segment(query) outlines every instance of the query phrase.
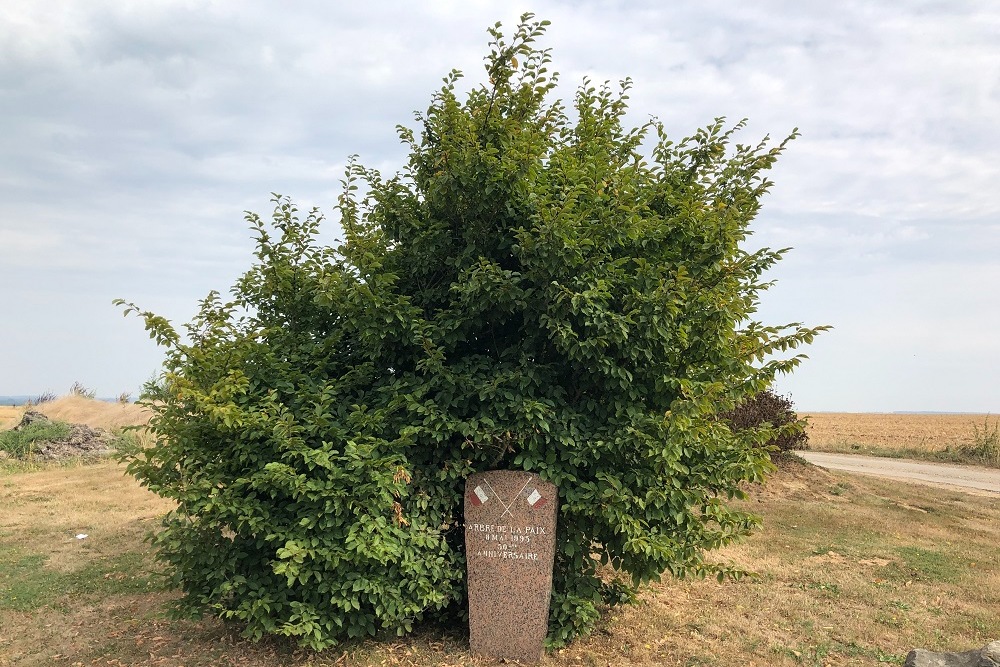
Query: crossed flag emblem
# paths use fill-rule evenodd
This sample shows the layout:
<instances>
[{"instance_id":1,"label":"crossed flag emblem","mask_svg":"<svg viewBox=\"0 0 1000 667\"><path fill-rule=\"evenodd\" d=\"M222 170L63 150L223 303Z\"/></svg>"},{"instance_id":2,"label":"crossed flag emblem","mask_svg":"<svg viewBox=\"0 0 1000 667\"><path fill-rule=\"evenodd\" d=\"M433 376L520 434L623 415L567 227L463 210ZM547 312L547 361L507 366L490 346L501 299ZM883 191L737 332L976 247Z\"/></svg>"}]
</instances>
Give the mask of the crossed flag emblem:
<instances>
[{"instance_id":1,"label":"crossed flag emblem","mask_svg":"<svg viewBox=\"0 0 1000 667\"><path fill-rule=\"evenodd\" d=\"M546 504L547 500L531 483L534 476L529 475L527 480L518 493L508 501L504 500L490 485L486 480L474 488L468 497L474 506L480 506L495 499L504 509L500 518L509 515L513 516L512 507L517 498L523 498L531 509L538 508Z\"/></svg>"}]
</instances>

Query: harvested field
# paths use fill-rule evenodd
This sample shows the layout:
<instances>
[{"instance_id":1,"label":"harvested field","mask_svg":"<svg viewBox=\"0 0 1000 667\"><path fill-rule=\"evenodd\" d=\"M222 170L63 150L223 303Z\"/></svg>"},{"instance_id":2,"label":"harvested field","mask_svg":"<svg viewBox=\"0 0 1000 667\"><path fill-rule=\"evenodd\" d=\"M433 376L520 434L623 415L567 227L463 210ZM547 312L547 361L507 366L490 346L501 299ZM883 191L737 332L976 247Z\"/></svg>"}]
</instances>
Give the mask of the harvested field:
<instances>
[{"instance_id":1,"label":"harvested field","mask_svg":"<svg viewBox=\"0 0 1000 667\"><path fill-rule=\"evenodd\" d=\"M976 427L982 427L987 420L992 424L997 418L979 414L897 414L875 413L834 413L816 412L799 414L808 419L809 448L818 451L852 452L856 453L919 452L939 452L972 444Z\"/></svg>"},{"instance_id":2,"label":"harvested field","mask_svg":"<svg viewBox=\"0 0 1000 667\"><path fill-rule=\"evenodd\" d=\"M0 406L0 429L9 428L15 425L20 418L23 411L22 407Z\"/></svg>"}]
</instances>

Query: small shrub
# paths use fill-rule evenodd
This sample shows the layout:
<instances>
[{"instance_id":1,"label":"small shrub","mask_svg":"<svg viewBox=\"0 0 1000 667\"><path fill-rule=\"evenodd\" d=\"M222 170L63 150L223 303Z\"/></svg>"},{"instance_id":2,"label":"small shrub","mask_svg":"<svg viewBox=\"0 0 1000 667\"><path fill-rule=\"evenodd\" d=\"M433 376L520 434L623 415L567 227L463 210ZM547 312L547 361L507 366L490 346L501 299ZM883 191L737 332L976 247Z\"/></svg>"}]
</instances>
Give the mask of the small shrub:
<instances>
[{"instance_id":1,"label":"small shrub","mask_svg":"<svg viewBox=\"0 0 1000 667\"><path fill-rule=\"evenodd\" d=\"M113 449L117 457L123 461L128 460L140 453L143 448L152 445L155 441L152 435L145 428L139 427L126 427L121 433L117 434L113 444Z\"/></svg>"},{"instance_id":2,"label":"small shrub","mask_svg":"<svg viewBox=\"0 0 1000 667\"><path fill-rule=\"evenodd\" d=\"M745 400L723 416L737 432L749 429L757 429L769 423L773 431L773 436L763 442L764 446L775 447L781 452L808 449L808 436L805 430L805 421L799 419L790 398L777 394L769 388Z\"/></svg>"},{"instance_id":3,"label":"small shrub","mask_svg":"<svg viewBox=\"0 0 1000 667\"><path fill-rule=\"evenodd\" d=\"M74 382L70 389L70 394L74 396L78 396L92 399L96 397L96 390L89 389L79 382Z\"/></svg>"},{"instance_id":4,"label":"small shrub","mask_svg":"<svg viewBox=\"0 0 1000 667\"><path fill-rule=\"evenodd\" d=\"M766 326L751 319L769 282L759 279L784 253L746 245L772 166L786 145L732 143L743 122L728 129L721 118L687 138L674 140L656 120L627 130L628 80L618 90L584 81L569 108L549 97L556 87L547 52L530 45L546 26L526 14L510 43L493 27L485 82L460 99L459 72L451 73L418 120L422 132L398 128L411 153L404 172L388 179L351 161L337 208L344 241L337 248L321 245L319 210L300 216L293 202L275 194L272 222L248 212L257 261L231 289L232 301L210 292L184 336L163 317L120 300L115 303L144 318L150 337L166 348L162 392L148 405L157 446L142 449L127 468L146 488L177 503L152 543L183 595L175 609L184 616L210 613L242 624L245 636L286 635L317 651L349 638L410 632L419 620L452 622L466 613L463 490L470 473L500 468L527 470L559 486L559 524L549 623L551 647L591 630L606 607L634 600L639 587L664 575L738 577L742 570L704 555L751 532L760 520L731 501L745 482L761 482L772 467L762 445L781 428L733 430L717 417L795 368L803 356L760 360L807 344L826 327Z\"/></svg>"},{"instance_id":5,"label":"small shrub","mask_svg":"<svg viewBox=\"0 0 1000 667\"><path fill-rule=\"evenodd\" d=\"M46 392L41 394L35 398L27 401L27 406L36 406L45 403L53 401L58 397L54 393L50 392Z\"/></svg>"},{"instance_id":6,"label":"small shrub","mask_svg":"<svg viewBox=\"0 0 1000 667\"><path fill-rule=\"evenodd\" d=\"M163 375L153 375L143 383L138 400L145 403L163 400L167 396L166 381Z\"/></svg>"},{"instance_id":7,"label":"small shrub","mask_svg":"<svg viewBox=\"0 0 1000 667\"><path fill-rule=\"evenodd\" d=\"M960 453L964 456L989 466L1000 467L1000 421L996 420L991 424L987 415L981 428L973 423L973 442L969 444L960 445Z\"/></svg>"},{"instance_id":8,"label":"small shrub","mask_svg":"<svg viewBox=\"0 0 1000 667\"><path fill-rule=\"evenodd\" d=\"M117 397L117 402L124 405L132 402L131 398L131 393L127 392L123 392Z\"/></svg>"}]
</instances>

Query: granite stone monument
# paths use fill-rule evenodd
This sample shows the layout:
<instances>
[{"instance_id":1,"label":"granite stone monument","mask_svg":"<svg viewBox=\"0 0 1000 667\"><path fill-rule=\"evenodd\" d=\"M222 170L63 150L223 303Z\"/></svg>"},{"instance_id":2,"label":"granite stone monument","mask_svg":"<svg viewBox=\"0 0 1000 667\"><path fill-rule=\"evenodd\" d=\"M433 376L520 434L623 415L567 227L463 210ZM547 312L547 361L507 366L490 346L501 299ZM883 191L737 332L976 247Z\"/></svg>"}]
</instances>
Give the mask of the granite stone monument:
<instances>
[{"instance_id":1,"label":"granite stone monument","mask_svg":"<svg viewBox=\"0 0 1000 667\"><path fill-rule=\"evenodd\" d=\"M471 651L475 654L534 664L540 660L547 631L555 547L557 488L532 473L510 470L496 470L472 475L467 479L465 498L465 538L468 572L469 618Z\"/></svg>"}]
</instances>

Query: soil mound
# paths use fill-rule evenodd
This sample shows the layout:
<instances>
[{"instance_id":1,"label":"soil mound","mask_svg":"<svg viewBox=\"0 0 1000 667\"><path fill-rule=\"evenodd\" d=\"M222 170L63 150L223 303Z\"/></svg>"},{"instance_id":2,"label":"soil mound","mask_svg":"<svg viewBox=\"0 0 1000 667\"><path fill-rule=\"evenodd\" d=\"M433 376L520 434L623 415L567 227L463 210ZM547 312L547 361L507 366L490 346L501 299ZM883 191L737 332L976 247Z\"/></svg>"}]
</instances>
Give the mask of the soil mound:
<instances>
[{"instance_id":1,"label":"soil mound","mask_svg":"<svg viewBox=\"0 0 1000 667\"><path fill-rule=\"evenodd\" d=\"M750 497L761 503L765 499L786 499L809 500L834 499L830 491L836 482L827 470L811 464L793 453L784 452L773 460L778 469L762 484L745 484L744 489Z\"/></svg>"},{"instance_id":2,"label":"soil mound","mask_svg":"<svg viewBox=\"0 0 1000 667\"><path fill-rule=\"evenodd\" d=\"M116 432L125 427L133 425L143 425L147 423L152 413L145 407L139 404L104 401L77 395L68 395L36 405L33 409L44 414L54 421L85 424L93 428L102 429L111 432Z\"/></svg>"},{"instance_id":3,"label":"soil mound","mask_svg":"<svg viewBox=\"0 0 1000 667\"><path fill-rule=\"evenodd\" d=\"M55 460L81 456L96 457L107 455L113 452L114 436L103 429L90 427L84 424L69 424L69 433L61 438L49 440L36 440L33 444L33 453L36 458L44 460ZM29 410L24 413L20 422L11 430L18 431L35 424L43 425L53 421L39 411Z\"/></svg>"}]
</instances>

